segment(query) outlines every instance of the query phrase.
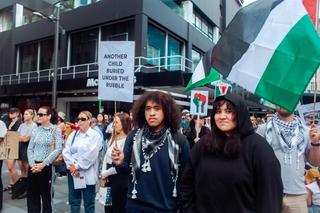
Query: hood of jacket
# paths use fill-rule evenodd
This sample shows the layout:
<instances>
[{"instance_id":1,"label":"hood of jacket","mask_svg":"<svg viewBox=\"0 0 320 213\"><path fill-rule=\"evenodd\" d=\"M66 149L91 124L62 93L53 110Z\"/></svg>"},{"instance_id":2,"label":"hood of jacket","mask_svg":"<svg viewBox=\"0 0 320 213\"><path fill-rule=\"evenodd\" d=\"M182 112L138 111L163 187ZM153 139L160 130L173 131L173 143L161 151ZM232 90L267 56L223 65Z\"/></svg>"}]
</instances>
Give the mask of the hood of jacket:
<instances>
[{"instance_id":1,"label":"hood of jacket","mask_svg":"<svg viewBox=\"0 0 320 213\"><path fill-rule=\"evenodd\" d=\"M219 101L224 99L232 103L234 106L237 116L237 127L238 131L242 138L253 133L254 133L254 129L250 119L249 113L247 107L247 106L242 98L236 95L232 94L225 94L227 95L217 97L214 102L215 103ZM214 113L212 113L212 119L214 127L216 127L216 125L214 119Z\"/></svg>"}]
</instances>

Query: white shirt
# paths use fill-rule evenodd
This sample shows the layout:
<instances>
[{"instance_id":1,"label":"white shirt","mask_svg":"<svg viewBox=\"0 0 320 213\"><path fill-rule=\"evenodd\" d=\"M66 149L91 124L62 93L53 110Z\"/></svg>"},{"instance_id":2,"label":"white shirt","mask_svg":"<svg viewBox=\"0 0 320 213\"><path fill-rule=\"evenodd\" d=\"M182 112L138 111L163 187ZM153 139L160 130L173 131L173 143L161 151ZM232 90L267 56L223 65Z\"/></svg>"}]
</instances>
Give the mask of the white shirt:
<instances>
[{"instance_id":1,"label":"white shirt","mask_svg":"<svg viewBox=\"0 0 320 213\"><path fill-rule=\"evenodd\" d=\"M117 174L117 173L114 167L107 169L107 164L112 164L112 159L111 157L112 151L116 143L117 143L118 148L123 151L124 146L126 138L127 137L125 137L121 139L113 142L111 146L110 145L110 144L112 140L111 138L108 142L108 148L106 153L104 157L101 174L102 178L105 178L112 175Z\"/></svg>"},{"instance_id":2,"label":"white shirt","mask_svg":"<svg viewBox=\"0 0 320 213\"><path fill-rule=\"evenodd\" d=\"M86 185L95 185L98 179L97 174L97 170L99 150L101 149L102 145L102 139L98 132L89 127L86 133L81 133L83 132L78 131L76 135L73 144L72 141L75 133L75 131L68 137L63 153L64 160L68 168L70 164L74 164L76 168L85 178Z\"/></svg>"},{"instance_id":3,"label":"white shirt","mask_svg":"<svg viewBox=\"0 0 320 213\"><path fill-rule=\"evenodd\" d=\"M312 203L315 205L320 206L320 189L316 181L312 182L312 183L307 185L306 187L311 191L312 191L313 195L312 196Z\"/></svg>"}]
</instances>

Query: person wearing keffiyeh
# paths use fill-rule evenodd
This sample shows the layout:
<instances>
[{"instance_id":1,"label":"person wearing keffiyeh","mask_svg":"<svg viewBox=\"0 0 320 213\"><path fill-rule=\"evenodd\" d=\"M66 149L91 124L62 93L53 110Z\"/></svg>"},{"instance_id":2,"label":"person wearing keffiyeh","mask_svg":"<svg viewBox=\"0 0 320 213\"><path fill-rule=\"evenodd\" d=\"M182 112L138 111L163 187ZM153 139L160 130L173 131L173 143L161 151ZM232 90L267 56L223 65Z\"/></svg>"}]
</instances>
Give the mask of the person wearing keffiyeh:
<instances>
[{"instance_id":1,"label":"person wearing keffiyeh","mask_svg":"<svg viewBox=\"0 0 320 213\"><path fill-rule=\"evenodd\" d=\"M130 213L153 212L171 213L176 212L179 207L179 190L178 183L184 167L189 155L189 146L186 138L179 132L180 110L170 95L157 91L146 93L137 100L133 107L133 122L135 129L128 134L125 144L123 152L115 146L112 152L112 159L116 169L117 173L127 174L131 174L128 185L128 195L126 207L126 212Z\"/></svg>"},{"instance_id":2,"label":"person wearing keffiyeh","mask_svg":"<svg viewBox=\"0 0 320 213\"><path fill-rule=\"evenodd\" d=\"M290 213L307 212L306 193L306 189L304 183L304 166L307 161L315 166L319 166L320 162L320 149L319 132L314 123L309 128L304 125L298 117L291 113L280 107L277 107L275 115L266 123L259 126L257 130L257 133L264 137L272 147L281 165L281 171L283 184L284 186L283 207L282 211Z\"/></svg>"}]
</instances>

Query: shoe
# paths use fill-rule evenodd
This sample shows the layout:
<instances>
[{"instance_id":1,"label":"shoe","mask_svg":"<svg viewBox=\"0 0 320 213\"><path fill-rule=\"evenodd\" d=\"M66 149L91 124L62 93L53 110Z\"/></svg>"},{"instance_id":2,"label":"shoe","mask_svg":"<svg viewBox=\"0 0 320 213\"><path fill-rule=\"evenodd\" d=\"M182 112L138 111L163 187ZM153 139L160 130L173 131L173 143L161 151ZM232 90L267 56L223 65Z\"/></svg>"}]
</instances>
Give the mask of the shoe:
<instances>
[{"instance_id":1,"label":"shoe","mask_svg":"<svg viewBox=\"0 0 320 213\"><path fill-rule=\"evenodd\" d=\"M17 195L17 199L23 199L27 197L27 192L24 192L24 193L18 196Z\"/></svg>"},{"instance_id":2,"label":"shoe","mask_svg":"<svg viewBox=\"0 0 320 213\"><path fill-rule=\"evenodd\" d=\"M9 193L13 193L12 192L12 186L10 183L8 186L3 189L3 191L9 191ZM11 191L11 192L10 192L10 191Z\"/></svg>"}]
</instances>

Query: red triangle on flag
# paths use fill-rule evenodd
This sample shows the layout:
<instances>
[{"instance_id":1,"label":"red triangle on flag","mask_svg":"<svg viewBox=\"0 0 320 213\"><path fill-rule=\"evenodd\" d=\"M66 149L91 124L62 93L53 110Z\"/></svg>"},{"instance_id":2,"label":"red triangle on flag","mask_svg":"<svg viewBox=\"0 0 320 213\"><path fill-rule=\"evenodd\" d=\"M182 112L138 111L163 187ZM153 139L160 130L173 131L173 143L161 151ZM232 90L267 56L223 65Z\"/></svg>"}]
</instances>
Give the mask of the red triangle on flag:
<instances>
[{"instance_id":1,"label":"red triangle on flag","mask_svg":"<svg viewBox=\"0 0 320 213\"><path fill-rule=\"evenodd\" d=\"M227 85L221 85L220 88L221 93L224 94L225 94L228 87Z\"/></svg>"}]
</instances>

